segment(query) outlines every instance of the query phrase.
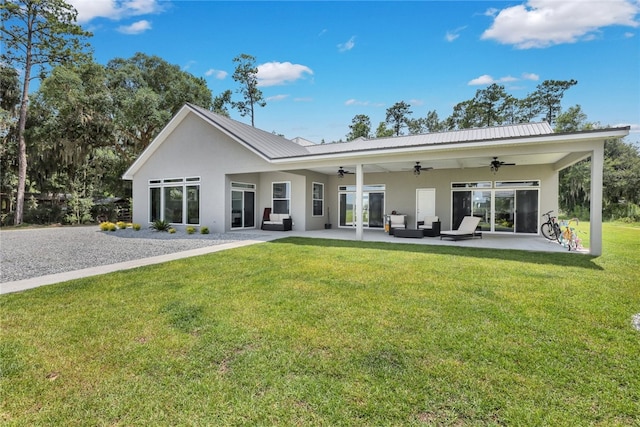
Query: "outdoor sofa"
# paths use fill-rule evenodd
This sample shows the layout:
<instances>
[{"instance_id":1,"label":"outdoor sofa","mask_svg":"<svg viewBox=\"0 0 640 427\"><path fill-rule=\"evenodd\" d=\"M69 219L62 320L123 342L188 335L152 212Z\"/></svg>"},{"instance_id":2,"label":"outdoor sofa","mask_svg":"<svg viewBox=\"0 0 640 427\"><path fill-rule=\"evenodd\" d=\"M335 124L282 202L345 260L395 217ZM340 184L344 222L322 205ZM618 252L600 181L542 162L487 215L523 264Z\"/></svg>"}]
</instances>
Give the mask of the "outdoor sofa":
<instances>
[{"instance_id":1,"label":"outdoor sofa","mask_svg":"<svg viewBox=\"0 0 640 427\"><path fill-rule=\"evenodd\" d=\"M467 238L472 238L476 236L482 237L482 233L477 231L478 226L480 221L480 217L469 216L465 216L459 226L457 230L441 231L440 236L441 241L443 237L452 239L457 240Z\"/></svg>"},{"instance_id":2,"label":"outdoor sofa","mask_svg":"<svg viewBox=\"0 0 640 427\"><path fill-rule=\"evenodd\" d=\"M275 231L287 231L292 230L292 218L287 214L278 214L270 213L268 219L263 219L261 227L262 230Z\"/></svg>"},{"instance_id":3,"label":"outdoor sofa","mask_svg":"<svg viewBox=\"0 0 640 427\"><path fill-rule=\"evenodd\" d=\"M417 221L417 229L422 230L424 236L432 237L436 237L440 235L441 229L441 223L438 216L426 216L423 221Z\"/></svg>"}]
</instances>

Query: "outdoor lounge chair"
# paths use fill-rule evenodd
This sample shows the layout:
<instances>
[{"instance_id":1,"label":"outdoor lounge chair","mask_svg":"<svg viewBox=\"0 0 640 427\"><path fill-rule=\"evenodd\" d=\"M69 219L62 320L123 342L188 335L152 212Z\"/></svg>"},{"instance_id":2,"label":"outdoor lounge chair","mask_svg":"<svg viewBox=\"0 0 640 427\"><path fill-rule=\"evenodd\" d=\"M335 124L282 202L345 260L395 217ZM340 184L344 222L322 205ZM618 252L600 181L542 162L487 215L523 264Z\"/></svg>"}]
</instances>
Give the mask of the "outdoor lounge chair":
<instances>
[{"instance_id":1,"label":"outdoor lounge chair","mask_svg":"<svg viewBox=\"0 0 640 427\"><path fill-rule=\"evenodd\" d=\"M480 217L469 216L465 216L459 226L456 230L445 231L441 231L440 236L441 241L443 237L447 237L456 240L467 238L472 238L477 235L482 238L482 234L477 232L477 228L480 221Z\"/></svg>"}]
</instances>

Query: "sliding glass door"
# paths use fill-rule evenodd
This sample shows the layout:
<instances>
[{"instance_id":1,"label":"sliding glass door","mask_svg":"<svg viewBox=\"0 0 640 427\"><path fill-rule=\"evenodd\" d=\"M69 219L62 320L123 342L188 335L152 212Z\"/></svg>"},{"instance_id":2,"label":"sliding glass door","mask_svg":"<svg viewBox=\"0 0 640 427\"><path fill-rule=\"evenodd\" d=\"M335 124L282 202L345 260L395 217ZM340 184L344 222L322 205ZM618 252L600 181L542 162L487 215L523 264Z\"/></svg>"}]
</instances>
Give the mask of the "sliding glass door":
<instances>
[{"instance_id":1,"label":"sliding glass door","mask_svg":"<svg viewBox=\"0 0 640 427\"><path fill-rule=\"evenodd\" d=\"M384 190L384 185L376 186L365 186L363 193L363 201L361 222L365 228L384 228ZM339 189L339 227L356 227L356 218L355 211L356 199L355 186L341 186Z\"/></svg>"}]
</instances>

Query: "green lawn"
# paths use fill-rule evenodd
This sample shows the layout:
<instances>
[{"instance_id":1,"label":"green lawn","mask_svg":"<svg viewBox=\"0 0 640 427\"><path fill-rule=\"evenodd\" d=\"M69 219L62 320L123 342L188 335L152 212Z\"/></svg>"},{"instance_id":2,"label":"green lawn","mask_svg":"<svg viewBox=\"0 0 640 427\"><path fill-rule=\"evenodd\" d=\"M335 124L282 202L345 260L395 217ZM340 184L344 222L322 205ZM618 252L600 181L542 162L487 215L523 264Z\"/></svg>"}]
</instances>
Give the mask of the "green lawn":
<instances>
[{"instance_id":1,"label":"green lawn","mask_svg":"<svg viewBox=\"0 0 640 427\"><path fill-rule=\"evenodd\" d=\"M293 238L108 275L73 281L0 297L2 320L0 348L0 421L1 425L128 425L250 425L395 426L406 425L637 426L640 415L640 332L632 328L632 316L640 311L640 227L606 223L604 230L604 256L596 258L572 253L549 254L436 246L355 242Z\"/></svg>"}]
</instances>

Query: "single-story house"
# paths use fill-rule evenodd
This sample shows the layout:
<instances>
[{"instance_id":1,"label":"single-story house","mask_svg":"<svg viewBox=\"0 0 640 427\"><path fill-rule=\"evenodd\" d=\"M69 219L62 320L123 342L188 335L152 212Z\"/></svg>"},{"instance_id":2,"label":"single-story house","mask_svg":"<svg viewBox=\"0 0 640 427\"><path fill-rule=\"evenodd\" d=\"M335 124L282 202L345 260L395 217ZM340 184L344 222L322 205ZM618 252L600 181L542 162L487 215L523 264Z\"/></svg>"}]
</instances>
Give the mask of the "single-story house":
<instances>
[{"instance_id":1,"label":"single-story house","mask_svg":"<svg viewBox=\"0 0 640 427\"><path fill-rule=\"evenodd\" d=\"M629 127L562 133L554 133L548 123L533 123L354 141L342 143L315 144L300 138L292 140L264 131L188 103L179 111L122 177L133 182L133 221L143 224L161 219L177 225L207 226L214 232L259 228L265 212L290 215L293 229L305 231L325 228L325 224L354 230L354 239L361 239L364 229L383 229L386 216L393 212L406 215L407 227L416 229L416 223L426 216L438 215L442 230L455 229L466 215L478 216L483 233L538 234L544 213L551 210L558 211L559 171L585 158L591 158L591 185L590 252L596 256L602 253L602 195L603 149L605 140L629 135Z\"/></svg>"}]
</instances>

